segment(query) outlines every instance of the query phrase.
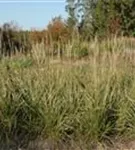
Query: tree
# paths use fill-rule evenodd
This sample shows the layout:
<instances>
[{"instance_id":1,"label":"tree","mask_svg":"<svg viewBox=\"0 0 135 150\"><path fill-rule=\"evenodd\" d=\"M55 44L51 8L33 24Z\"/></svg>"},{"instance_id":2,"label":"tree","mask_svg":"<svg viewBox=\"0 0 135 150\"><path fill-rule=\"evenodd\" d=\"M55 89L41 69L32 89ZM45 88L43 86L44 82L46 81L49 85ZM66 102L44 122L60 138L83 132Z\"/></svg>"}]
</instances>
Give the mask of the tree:
<instances>
[{"instance_id":1,"label":"tree","mask_svg":"<svg viewBox=\"0 0 135 150\"><path fill-rule=\"evenodd\" d=\"M75 9L71 9L72 13L74 12L75 16L76 16L81 13L83 17L82 18L84 19L81 19L81 24L83 21L83 27L82 25L84 35L95 36L95 35L102 36L110 35L115 34L122 34L123 32L123 35L135 35L135 25L134 27L135 21L135 17L134 19L135 14L135 10L134 8L135 4L135 0L90 0L67 0L68 6L70 6L71 1L72 3L72 5L71 6ZM71 16L71 12L70 11L69 16Z\"/></svg>"},{"instance_id":2,"label":"tree","mask_svg":"<svg viewBox=\"0 0 135 150\"><path fill-rule=\"evenodd\" d=\"M76 15L76 11L75 8L76 10L75 4L75 0L67 0L66 11L67 11L69 16L68 15L67 23L68 25L71 29L75 27L73 26L75 26L77 21Z\"/></svg>"},{"instance_id":3,"label":"tree","mask_svg":"<svg viewBox=\"0 0 135 150\"><path fill-rule=\"evenodd\" d=\"M67 0L66 3L67 1L66 10L68 12L68 16L67 23L70 29L74 29L75 27L79 27L80 25L81 23L82 25L83 16L84 18L83 11L83 1L81 0Z\"/></svg>"},{"instance_id":4,"label":"tree","mask_svg":"<svg viewBox=\"0 0 135 150\"><path fill-rule=\"evenodd\" d=\"M60 16L53 18L51 22L48 24L47 31L48 33L51 37L53 41L61 42L60 41L66 42L69 36L69 32L65 22L64 22Z\"/></svg>"},{"instance_id":5,"label":"tree","mask_svg":"<svg viewBox=\"0 0 135 150\"><path fill-rule=\"evenodd\" d=\"M11 22L12 23L7 23L3 24L2 28L1 26L0 35L1 39L0 40L0 51L1 55L10 56L12 55L10 54L15 54L17 50L18 51L24 52L26 53L27 51L31 49L31 47L28 36L28 33L20 30L16 25Z\"/></svg>"},{"instance_id":6,"label":"tree","mask_svg":"<svg viewBox=\"0 0 135 150\"><path fill-rule=\"evenodd\" d=\"M135 14L135 10L134 8L135 4L135 0L121 0L116 2L115 3L115 9L118 13L119 14L119 18L121 18L121 28L123 32L124 35L128 35L135 36L135 16L134 18Z\"/></svg>"}]
</instances>

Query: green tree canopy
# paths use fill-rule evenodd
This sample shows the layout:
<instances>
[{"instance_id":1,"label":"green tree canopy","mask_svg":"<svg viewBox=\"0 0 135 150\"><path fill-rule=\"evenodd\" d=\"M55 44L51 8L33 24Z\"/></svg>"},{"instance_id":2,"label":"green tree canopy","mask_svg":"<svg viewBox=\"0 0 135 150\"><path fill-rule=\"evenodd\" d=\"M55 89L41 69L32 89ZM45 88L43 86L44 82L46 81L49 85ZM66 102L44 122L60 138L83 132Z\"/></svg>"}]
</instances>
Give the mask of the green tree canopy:
<instances>
[{"instance_id":1,"label":"green tree canopy","mask_svg":"<svg viewBox=\"0 0 135 150\"><path fill-rule=\"evenodd\" d=\"M134 36L135 34L135 8L134 10L135 4L135 0L67 0L67 6L66 6L69 17L68 19L70 23L73 21L75 22L72 24L76 24L80 18L80 22L83 21L83 27L82 27L85 34L86 35L87 34L90 36L96 35L101 36L116 34L121 34L130 36Z\"/></svg>"}]
</instances>

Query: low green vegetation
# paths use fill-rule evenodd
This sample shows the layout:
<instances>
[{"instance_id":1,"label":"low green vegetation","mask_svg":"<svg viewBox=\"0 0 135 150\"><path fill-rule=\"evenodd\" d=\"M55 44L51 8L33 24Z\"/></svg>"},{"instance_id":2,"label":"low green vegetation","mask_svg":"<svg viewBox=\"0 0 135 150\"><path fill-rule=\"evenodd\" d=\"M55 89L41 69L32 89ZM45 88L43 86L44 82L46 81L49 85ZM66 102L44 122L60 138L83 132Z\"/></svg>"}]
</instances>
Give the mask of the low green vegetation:
<instances>
[{"instance_id":1,"label":"low green vegetation","mask_svg":"<svg viewBox=\"0 0 135 150\"><path fill-rule=\"evenodd\" d=\"M135 38L135 21L134 17L135 13L134 4L135 6L135 0L66 0L66 10L68 14L66 21L61 16L57 16L50 21L46 28L41 30L34 29L28 31L21 29L18 25L13 22L3 24L0 28L0 150L79 150L96 150L107 149L106 147L112 148L116 145L115 141L132 141L135 137ZM43 142L43 148L39 145Z\"/></svg>"},{"instance_id":2,"label":"low green vegetation","mask_svg":"<svg viewBox=\"0 0 135 150\"><path fill-rule=\"evenodd\" d=\"M69 58L64 60L58 57L46 57L42 49L38 49L37 54L33 48L33 50L31 55L23 57L24 56L14 56L10 58L2 58L0 65L0 142L0 147L4 149L14 149L18 147L22 148L23 147L27 148L29 142L41 138L45 140L50 139L57 143L61 143L64 145L71 142L75 143L80 142L83 149L92 149L92 144L105 143L111 143L116 138L129 139L135 137L135 75L134 77L135 69L135 63L133 47L134 41L133 39L120 38L122 39L114 39L103 42L99 42L95 40L89 44L84 44L88 52L86 60L85 58L72 60L72 55L63 56ZM65 51L69 51L72 49L65 49ZM71 46L75 43L70 43Z\"/></svg>"}]
</instances>

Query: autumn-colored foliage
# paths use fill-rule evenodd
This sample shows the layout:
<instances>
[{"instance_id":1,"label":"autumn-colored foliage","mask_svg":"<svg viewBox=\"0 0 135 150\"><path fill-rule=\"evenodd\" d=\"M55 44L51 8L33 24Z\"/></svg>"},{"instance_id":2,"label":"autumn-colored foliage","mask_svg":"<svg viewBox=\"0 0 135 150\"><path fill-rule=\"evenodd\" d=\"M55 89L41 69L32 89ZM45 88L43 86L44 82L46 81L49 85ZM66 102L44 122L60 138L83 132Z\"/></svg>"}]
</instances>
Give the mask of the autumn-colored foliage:
<instances>
[{"instance_id":1,"label":"autumn-colored foliage","mask_svg":"<svg viewBox=\"0 0 135 150\"><path fill-rule=\"evenodd\" d=\"M47 26L47 28L45 28L42 30L33 29L30 31L28 31L20 30L17 25L16 28L11 28L11 24L10 23L8 24L7 22L8 30L8 31L1 28L3 30L2 35L4 42L2 40L2 46L2 50L11 52L11 48L13 52L14 51L13 48L14 46L14 49L19 49L19 51L20 51L26 47L27 49L27 45L30 44L37 44L43 43L47 50L48 49L51 47L56 55L59 52L57 51L62 51L63 47L69 40L72 34L71 31L66 23L66 22L63 21L61 17L56 17L52 19ZM30 42L30 43L27 42L31 41ZM25 42L24 40L25 38Z\"/></svg>"},{"instance_id":2,"label":"autumn-colored foliage","mask_svg":"<svg viewBox=\"0 0 135 150\"><path fill-rule=\"evenodd\" d=\"M110 18L108 22L108 33L111 34L119 34L121 30L121 19L118 17L112 17L114 18Z\"/></svg>"},{"instance_id":3,"label":"autumn-colored foliage","mask_svg":"<svg viewBox=\"0 0 135 150\"><path fill-rule=\"evenodd\" d=\"M70 36L68 27L66 25L62 20L60 17L57 17L53 19L52 20L49 24L47 30L49 35L51 35L53 41L63 41L64 42L65 40L66 42L69 37Z\"/></svg>"},{"instance_id":4,"label":"autumn-colored foliage","mask_svg":"<svg viewBox=\"0 0 135 150\"><path fill-rule=\"evenodd\" d=\"M30 34L30 38L33 43L40 43L42 42L47 46L51 44L53 43L51 42L55 43L59 42L60 43L66 43L70 37L71 33L69 30L68 26L66 24L61 18L62 17L56 17L48 24L47 28L41 31L34 29L35 30L31 30Z\"/></svg>"},{"instance_id":5,"label":"autumn-colored foliage","mask_svg":"<svg viewBox=\"0 0 135 150\"><path fill-rule=\"evenodd\" d=\"M39 31L34 29L34 31L33 29L30 33L30 38L32 42L36 43L40 43L44 41L45 41L46 35L46 30Z\"/></svg>"}]
</instances>

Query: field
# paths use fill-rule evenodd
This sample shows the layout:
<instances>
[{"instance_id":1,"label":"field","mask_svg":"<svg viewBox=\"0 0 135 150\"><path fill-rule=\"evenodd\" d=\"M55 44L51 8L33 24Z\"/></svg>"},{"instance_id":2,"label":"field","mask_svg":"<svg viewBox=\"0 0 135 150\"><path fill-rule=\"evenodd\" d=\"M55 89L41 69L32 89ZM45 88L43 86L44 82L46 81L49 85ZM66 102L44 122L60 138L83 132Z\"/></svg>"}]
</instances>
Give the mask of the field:
<instances>
[{"instance_id":1,"label":"field","mask_svg":"<svg viewBox=\"0 0 135 150\"><path fill-rule=\"evenodd\" d=\"M120 144L115 143L131 141L135 138L135 56L135 40L127 38L113 38L101 42L96 39L90 42L91 43L85 42L73 41L65 46L63 55L58 51L57 55L47 55L45 50L42 44L34 46L30 55L25 56L18 53L16 56L2 58L0 65L0 145L3 150L10 149L14 150L20 148L35 150L42 149L40 143L44 143L45 150L54 150L58 149L63 150L81 150L112 149L114 150L120 148ZM127 148L125 144L122 149ZM35 147L39 144L41 147Z\"/></svg>"}]
</instances>

